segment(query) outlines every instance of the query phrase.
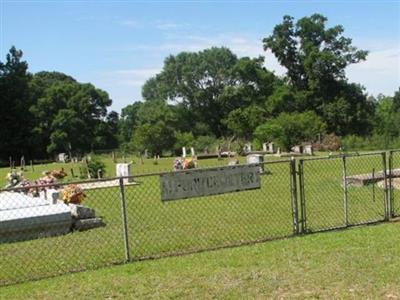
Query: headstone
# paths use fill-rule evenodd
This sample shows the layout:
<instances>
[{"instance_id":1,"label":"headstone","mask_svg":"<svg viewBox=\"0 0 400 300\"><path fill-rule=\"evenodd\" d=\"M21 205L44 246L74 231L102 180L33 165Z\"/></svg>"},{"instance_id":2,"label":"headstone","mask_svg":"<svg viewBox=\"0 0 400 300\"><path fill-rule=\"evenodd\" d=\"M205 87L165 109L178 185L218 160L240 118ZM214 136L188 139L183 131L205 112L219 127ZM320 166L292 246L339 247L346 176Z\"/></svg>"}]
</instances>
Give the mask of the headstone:
<instances>
[{"instance_id":1,"label":"headstone","mask_svg":"<svg viewBox=\"0 0 400 300\"><path fill-rule=\"evenodd\" d=\"M266 150L270 153L275 153L275 150L274 143L270 142L272 143L268 143L267 148L269 150Z\"/></svg>"},{"instance_id":2,"label":"headstone","mask_svg":"<svg viewBox=\"0 0 400 300\"><path fill-rule=\"evenodd\" d=\"M58 161L64 163L66 162L66 154L64 153L59 153L58 156Z\"/></svg>"},{"instance_id":3,"label":"headstone","mask_svg":"<svg viewBox=\"0 0 400 300\"><path fill-rule=\"evenodd\" d=\"M59 198L59 191L54 189L48 188L39 192L39 197L48 201L48 204L57 204L57 202Z\"/></svg>"},{"instance_id":4,"label":"headstone","mask_svg":"<svg viewBox=\"0 0 400 300\"><path fill-rule=\"evenodd\" d=\"M263 152L268 152L268 143L264 143L262 144L263 150Z\"/></svg>"},{"instance_id":5,"label":"headstone","mask_svg":"<svg viewBox=\"0 0 400 300\"><path fill-rule=\"evenodd\" d=\"M247 153L251 152L252 150L251 145L249 142L247 145L246 143L243 149L244 152Z\"/></svg>"},{"instance_id":6,"label":"headstone","mask_svg":"<svg viewBox=\"0 0 400 300\"><path fill-rule=\"evenodd\" d=\"M131 163L120 163L116 164L116 176L119 177L123 177L132 176L131 171ZM134 180L131 178L132 177L128 178L127 179L128 182L132 182Z\"/></svg>"},{"instance_id":7,"label":"headstone","mask_svg":"<svg viewBox=\"0 0 400 300\"><path fill-rule=\"evenodd\" d=\"M25 161L24 156L21 156L20 165L21 170L24 170L25 168Z\"/></svg>"},{"instance_id":8,"label":"headstone","mask_svg":"<svg viewBox=\"0 0 400 300\"><path fill-rule=\"evenodd\" d=\"M297 146L292 147L292 151L295 153L301 154L303 151L302 152L303 148L302 150L303 147L299 145L295 145Z\"/></svg>"},{"instance_id":9,"label":"headstone","mask_svg":"<svg viewBox=\"0 0 400 300\"><path fill-rule=\"evenodd\" d=\"M310 144L306 145L305 144L303 152L306 154L313 155L313 146Z\"/></svg>"},{"instance_id":10,"label":"headstone","mask_svg":"<svg viewBox=\"0 0 400 300\"><path fill-rule=\"evenodd\" d=\"M145 159L148 159L148 151L146 148L144 153Z\"/></svg>"},{"instance_id":11,"label":"headstone","mask_svg":"<svg viewBox=\"0 0 400 300\"><path fill-rule=\"evenodd\" d=\"M186 156L186 147L182 147L182 157L185 158Z\"/></svg>"},{"instance_id":12,"label":"headstone","mask_svg":"<svg viewBox=\"0 0 400 300\"><path fill-rule=\"evenodd\" d=\"M250 154L252 155L247 155L246 160L247 164L260 164L260 173L263 173L264 171L264 163L263 165L264 160L264 156L259 154Z\"/></svg>"},{"instance_id":13,"label":"headstone","mask_svg":"<svg viewBox=\"0 0 400 300\"><path fill-rule=\"evenodd\" d=\"M30 159L31 171L34 172L34 170L33 161L31 160Z\"/></svg>"},{"instance_id":14,"label":"headstone","mask_svg":"<svg viewBox=\"0 0 400 300\"><path fill-rule=\"evenodd\" d=\"M195 151L193 147L190 148L191 152L191 156L194 157L195 155Z\"/></svg>"}]
</instances>

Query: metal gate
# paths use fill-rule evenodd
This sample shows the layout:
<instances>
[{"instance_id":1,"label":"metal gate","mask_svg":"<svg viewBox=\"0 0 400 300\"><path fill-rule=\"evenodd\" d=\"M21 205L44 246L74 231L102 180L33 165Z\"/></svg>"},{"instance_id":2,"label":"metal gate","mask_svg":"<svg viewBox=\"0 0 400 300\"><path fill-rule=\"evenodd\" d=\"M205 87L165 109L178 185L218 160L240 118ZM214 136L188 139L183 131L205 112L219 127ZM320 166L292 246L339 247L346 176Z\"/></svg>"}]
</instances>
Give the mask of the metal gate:
<instances>
[{"instance_id":1,"label":"metal gate","mask_svg":"<svg viewBox=\"0 0 400 300\"><path fill-rule=\"evenodd\" d=\"M386 152L375 153L344 155L339 156L299 160L300 210L300 217L303 233L328 230L338 228L381 221L388 219L388 197L386 161Z\"/></svg>"}]
</instances>

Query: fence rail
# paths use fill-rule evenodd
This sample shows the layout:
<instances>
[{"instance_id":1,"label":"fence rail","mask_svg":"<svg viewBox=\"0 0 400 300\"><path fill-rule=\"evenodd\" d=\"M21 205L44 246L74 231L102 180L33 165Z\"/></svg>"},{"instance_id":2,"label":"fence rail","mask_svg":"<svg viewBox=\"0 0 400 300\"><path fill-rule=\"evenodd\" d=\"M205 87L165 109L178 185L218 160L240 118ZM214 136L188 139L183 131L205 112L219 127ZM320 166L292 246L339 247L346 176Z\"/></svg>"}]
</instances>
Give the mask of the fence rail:
<instances>
[{"instance_id":1,"label":"fence rail","mask_svg":"<svg viewBox=\"0 0 400 300\"><path fill-rule=\"evenodd\" d=\"M262 171L254 180L259 180L259 187L231 192L171 201L162 201L161 176L173 172L143 172L134 176L75 182L86 194L81 206L67 205L56 200L57 192L62 194L71 187L71 183L60 183L43 186L23 187L0 190L0 285L5 285L115 264L253 243L303 234L389 220L400 215L400 171L400 151L396 151L276 161L266 162L258 165Z\"/></svg>"}]
</instances>

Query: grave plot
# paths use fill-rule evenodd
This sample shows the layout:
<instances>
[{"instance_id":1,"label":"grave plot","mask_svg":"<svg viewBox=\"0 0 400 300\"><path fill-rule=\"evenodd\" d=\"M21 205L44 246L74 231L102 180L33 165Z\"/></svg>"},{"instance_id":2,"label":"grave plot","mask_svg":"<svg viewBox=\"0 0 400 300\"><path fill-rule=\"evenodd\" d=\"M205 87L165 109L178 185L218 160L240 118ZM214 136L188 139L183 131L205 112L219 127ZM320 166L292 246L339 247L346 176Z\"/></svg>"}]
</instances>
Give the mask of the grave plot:
<instances>
[{"instance_id":1,"label":"grave plot","mask_svg":"<svg viewBox=\"0 0 400 300\"><path fill-rule=\"evenodd\" d=\"M101 218L96 217L94 210L84 206L72 203L67 204L57 199L58 193L51 193L47 200L44 196L38 197L34 197L18 192L5 191L0 193L0 243L6 243L53 236L63 235L75 230L82 231L106 225Z\"/></svg>"},{"instance_id":2,"label":"grave plot","mask_svg":"<svg viewBox=\"0 0 400 300\"><path fill-rule=\"evenodd\" d=\"M32 197L21 193L9 192L2 192L0 195L0 242L9 242L65 234L69 232L72 224L72 218L69 206L63 203L53 204L49 201L45 199L37 197Z\"/></svg>"}]
</instances>

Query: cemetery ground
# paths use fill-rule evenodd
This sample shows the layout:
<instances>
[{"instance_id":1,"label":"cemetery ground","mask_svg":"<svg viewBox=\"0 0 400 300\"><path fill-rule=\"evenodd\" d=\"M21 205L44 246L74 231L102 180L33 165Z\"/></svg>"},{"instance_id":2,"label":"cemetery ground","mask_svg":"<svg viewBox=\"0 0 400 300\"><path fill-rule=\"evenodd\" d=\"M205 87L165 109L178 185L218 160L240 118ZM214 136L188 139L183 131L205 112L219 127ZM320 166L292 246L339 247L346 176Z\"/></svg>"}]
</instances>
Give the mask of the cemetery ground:
<instances>
[{"instance_id":1,"label":"cemetery ground","mask_svg":"<svg viewBox=\"0 0 400 300\"><path fill-rule=\"evenodd\" d=\"M357 227L347 230L315 234L246 246L150 261L135 262L125 265L73 274L0 288L0 299L125 299L140 298L175 299L185 298L196 299L216 299L270 298L279 299L400 299L400 278L398 274L400 267L400 223L393 222L374 226Z\"/></svg>"},{"instance_id":2,"label":"cemetery ground","mask_svg":"<svg viewBox=\"0 0 400 300\"><path fill-rule=\"evenodd\" d=\"M400 250L398 240L398 224L388 224L332 233L313 235L226 250L149 262L138 262L144 259L192 252L260 241L291 236L293 233L289 163L277 163L265 165L269 172L261 176L261 189L252 190L164 203L160 200L160 184L158 175L137 176L139 185L125 186L129 243L132 263L125 266L20 285L3 289L4 295L14 292L16 298L36 285L44 287L40 298L46 296L45 286L65 282L59 289L60 295L71 293L71 286L77 286L76 292L84 296L87 290L93 288L94 297L107 292L122 296L137 287L136 292L151 296L151 281L161 289L160 295L180 296L201 294L208 295L207 286L211 284L211 295L224 294L228 297L236 292L248 290L249 295L271 291L278 296L288 290L299 291L300 295L313 290L312 282L322 282L321 296L340 288L339 284L335 289L328 286L333 270L338 272L335 282L351 289L365 291L365 295L370 295L372 282L366 279L379 261L389 266L380 273L375 273L381 281L378 291L390 293L395 287L385 285L385 279L400 265L393 253ZM52 276L122 263L124 259L124 249L121 219L119 187L85 191L87 195L83 204L96 210L106 223L106 227L54 237L0 245L0 283L4 284ZM343 226L343 196L341 159L306 161L304 168L309 230L315 231ZM383 190L374 185L361 187L349 187L349 224L355 225L367 221L381 221L384 213ZM382 169L381 155L348 158L348 175L356 175ZM143 166L136 162L133 166L133 175L143 172L168 171L172 169L172 159L161 159L156 166L149 158ZM227 164L227 160L200 161L201 167ZM34 166L39 175L42 168L49 170L63 166L68 171L64 164ZM114 287L127 286L113 289L105 284L109 275ZM244 269L236 274L236 260ZM107 163L107 170L113 170L111 159ZM174 290L181 282L185 283L183 289ZM270 263L273 267L272 272L264 271ZM363 257L367 254L372 256L363 263ZM253 288L249 286L254 279L257 283ZM398 284L393 277L389 283ZM339 267L344 267L347 272L341 272ZM354 270L348 270L354 261ZM400 200L400 194L396 191L395 196ZM208 265L210 269L203 269L203 264ZM5 175L9 168L1 170ZM338 259L343 261L334 267ZM104 287L100 286L97 281L103 282Z\"/></svg>"}]
</instances>

